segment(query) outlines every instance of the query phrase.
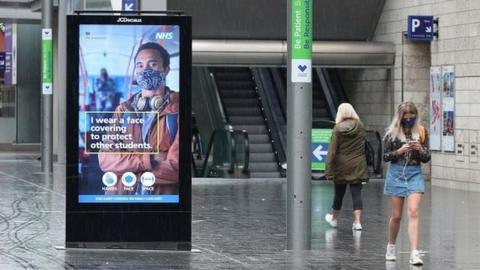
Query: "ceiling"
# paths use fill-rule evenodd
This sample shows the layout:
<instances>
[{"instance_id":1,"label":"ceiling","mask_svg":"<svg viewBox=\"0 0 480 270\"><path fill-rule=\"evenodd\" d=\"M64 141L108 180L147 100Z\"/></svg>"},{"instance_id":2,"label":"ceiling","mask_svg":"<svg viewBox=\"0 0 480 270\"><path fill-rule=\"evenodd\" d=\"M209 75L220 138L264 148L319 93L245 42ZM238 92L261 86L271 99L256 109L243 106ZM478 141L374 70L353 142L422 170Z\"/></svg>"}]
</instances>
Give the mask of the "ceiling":
<instances>
[{"instance_id":1,"label":"ceiling","mask_svg":"<svg viewBox=\"0 0 480 270\"><path fill-rule=\"evenodd\" d=\"M285 40L287 29L287 0L177 0L170 0L167 5L169 10L183 10L188 15L192 16L193 39L258 39ZM313 0L313 40L362 41L371 40L386 0Z\"/></svg>"}]
</instances>

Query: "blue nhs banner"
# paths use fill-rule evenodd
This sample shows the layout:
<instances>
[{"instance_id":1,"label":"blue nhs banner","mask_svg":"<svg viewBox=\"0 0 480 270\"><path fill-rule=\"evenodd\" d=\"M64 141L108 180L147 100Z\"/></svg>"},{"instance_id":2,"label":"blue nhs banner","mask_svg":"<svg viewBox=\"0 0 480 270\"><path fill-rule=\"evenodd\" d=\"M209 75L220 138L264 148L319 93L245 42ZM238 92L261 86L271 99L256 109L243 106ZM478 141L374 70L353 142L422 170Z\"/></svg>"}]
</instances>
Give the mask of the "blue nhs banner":
<instances>
[{"instance_id":1,"label":"blue nhs banner","mask_svg":"<svg viewBox=\"0 0 480 270\"><path fill-rule=\"evenodd\" d=\"M434 33L433 30L433 16L414 16L410 15L412 16L408 16L408 31L407 40L416 40L429 41L433 40Z\"/></svg>"}]
</instances>

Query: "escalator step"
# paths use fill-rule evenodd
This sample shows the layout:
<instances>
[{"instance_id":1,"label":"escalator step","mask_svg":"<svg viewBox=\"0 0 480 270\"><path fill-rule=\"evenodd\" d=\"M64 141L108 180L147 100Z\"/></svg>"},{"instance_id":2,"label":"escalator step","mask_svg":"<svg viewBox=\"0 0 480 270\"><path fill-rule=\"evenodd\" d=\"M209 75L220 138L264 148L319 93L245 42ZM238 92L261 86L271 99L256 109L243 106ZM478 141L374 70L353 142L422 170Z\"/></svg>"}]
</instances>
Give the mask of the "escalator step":
<instances>
[{"instance_id":1,"label":"escalator step","mask_svg":"<svg viewBox=\"0 0 480 270\"><path fill-rule=\"evenodd\" d=\"M250 144L257 144L261 143L270 144L271 141L270 140L269 136L266 134L250 134L248 135Z\"/></svg>"},{"instance_id":2,"label":"escalator step","mask_svg":"<svg viewBox=\"0 0 480 270\"><path fill-rule=\"evenodd\" d=\"M254 83L251 81L217 81L217 85L218 89L222 90L233 89L253 89Z\"/></svg>"},{"instance_id":3,"label":"escalator step","mask_svg":"<svg viewBox=\"0 0 480 270\"><path fill-rule=\"evenodd\" d=\"M233 107L258 107L258 103L257 99L253 98L225 98L224 100L223 98L223 103L226 108Z\"/></svg>"},{"instance_id":4,"label":"escalator step","mask_svg":"<svg viewBox=\"0 0 480 270\"><path fill-rule=\"evenodd\" d=\"M276 162L250 162L249 167L250 172L278 172L278 166Z\"/></svg>"},{"instance_id":5,"label":"escalator step","mask_svg":"<svg viewBox=\"0 0 480 270\"><path fill-rule=\"evenodd\" d=\"M226 108L226 111L229 116L229 117L240 116L246 116L261 115L261 110L257 107L232 107L230 108Z\"/></svg>"},{"instance_id":6,"label":"escalator step","mask_svg":"<svg viewBox=\"0 0 480 270\"><path fill-rule=\"evenodd\" d=\"M324 99L314 99L313 98L312 103L313 108L318 108L325 107L326 105L326 103Z\"/></svg>"},{"instance_id":7,"label":"escalator step","mask_svg":"<svg viewBox=\"0 0 480 270\"><path fill-rule=\"evenodd\" d=\"M221 72L233 72L231 73L240 72L249 72L249 68L245 67L213 67L209 69L214 73Z\"/></svg>"},{"instance_id":8,"label":"escalator step","mask_svg":"<svg viewBox=\"0 0 480 270\"><path fill-rule=\"evenodd\" d=\"M316 99L324 99L324 95L323 92L322 92L319 90L313 90L312 93L313 98Z\"/></svg>"},{"instance_id":9,"label":"escalator step","mask_svg":"<svg viewBox=\"0 0 480 270\"><path fill-rule=\"evenodd\" d=\"M231 125L236 126L237 124L244 125L263 125L265 124L264 119L262 116L231 116L229 117L230 123Z\"/></svg>"},{"instance_id":10,"label":"escalator step","mask_svg":"<svg viewBox=\"0 0 480 270\"><path fill-rule=\"evenodd\" d=\"M249 89L248 90L242 89L231 89L227 90L220 90L220 96L223 98L257 98L257 94L253 91Z\"/></svg>"},{"instance_id":11,"label":"escalator step","mask_svg":"<svg viewBox=\"0 0 480 270\"><path fill-rule=\"evenodd\" d=\"M312 114L313 116L320 117L328 117L329 114L326 108L314 108Z\"/></svg>"},{"instance_id":12,"label":"escalator step","mask_svg":"<svg viewBox=\"0 0 480 270\"><path fill-rule=\"evenodd\" d=\"M252 134L267 134L267 128L263 125L245 125L241 124L243 125L233 125L234 129L245 130L247 131L249 135Z\"/></svg>"},{"instance_id":13,"label":"escalator step","mask_svg":"<svg viewBox=\"0 0 480 270\"><path fill-rule=\"evenodd\" d=\"M312 116L312 121L333 121L328 117L316 117Z\"/></svg>"},{"instance_id":14,"label":"escalator step","mask_svg":"<svg viewBox=\"0 0 480 270\"><path fill-rule=\"evenodd\" d=\"M230 80L241 81L251 81L252 79L252 77L250 73L241 71L242 72L218 72L214 73L215 78L219 81L226 81Z\"/></svg>"},{"instance_id":15,"label":"escalator step","mask_svg":"<svg viewBox=\"0 0 480 270\"><path fill-rule=\"evenodd\" d=\"M274 153L268 152L270 153L250 153L250 162L276 162L276 158Z\"/></svg>"},{"instance_id":16,"label":"escalator step","mask_svg":"<svg viewBox=\"0 0 480 270\"><path fill-rule=\"evenodd\" d=\"M273 149L271 144L270 142L268 143L260 143L250 144L250 154L257 153L272 153L273 151Z\"/></svg>"}]
</instances>

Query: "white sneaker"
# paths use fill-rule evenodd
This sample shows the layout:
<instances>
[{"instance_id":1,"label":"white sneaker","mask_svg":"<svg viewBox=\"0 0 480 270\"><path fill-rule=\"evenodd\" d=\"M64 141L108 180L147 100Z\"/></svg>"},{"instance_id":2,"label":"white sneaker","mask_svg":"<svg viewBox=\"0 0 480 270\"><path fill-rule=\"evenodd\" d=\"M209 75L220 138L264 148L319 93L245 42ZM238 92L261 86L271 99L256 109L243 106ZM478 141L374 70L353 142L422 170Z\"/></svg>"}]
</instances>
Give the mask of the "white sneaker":
<instances>
[{"instance_id":1,"label":"white sneaker","mask_svg":"<svg viewBox=\"0 0 480 270\"><path fill-rule=\"evenodd\" d=\"M331 214L326 214L325 217L326 222L330 224L329 225L335 228L337 227L337 220L333 220L333 215Z\"/></svg>"},{"instance_id":2,"label":"white sneaker","mask_svg":"<svg viewBox=\"0 0 480 270\"><path fill-rule=\"evenodd\" d=\"M395 261L396 259L396 249L394 244L387 243L387 248L385 258L388 261Z\"/></svg>"},{"instance_id":3,"label":"white sneaker","mask_svg":"<svg viewBox=\"0 0 480 270\"><path fill-rule=\"evenodd\" d=\"M420 257L420 254L418 250L414 250L411 252L410 259L410 264L415 265L423 265L423 261Z\"/></svg>"},{"instance_id":4,"label":"white sneaker","mask_svg":"<svg viewBox=\"0 0 480 270\"><path fill-rule=\"evenodd\" d=\"M362 227L360 223L353 223L352 228L352 230L360 230L358 231L362 230Z\"/></svg>"}]
</instances>

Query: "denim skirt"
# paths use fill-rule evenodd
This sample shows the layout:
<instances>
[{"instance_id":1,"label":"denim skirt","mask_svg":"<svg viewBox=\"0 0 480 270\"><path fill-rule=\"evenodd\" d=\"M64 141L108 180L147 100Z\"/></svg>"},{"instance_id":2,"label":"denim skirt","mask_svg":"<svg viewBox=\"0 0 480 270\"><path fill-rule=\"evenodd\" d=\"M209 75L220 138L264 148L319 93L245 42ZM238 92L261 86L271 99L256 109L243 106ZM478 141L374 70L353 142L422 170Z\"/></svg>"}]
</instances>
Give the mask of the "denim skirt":
<instances>
[{"instance_id":1,"label":"denim skirt","mask_svg":"<svg viewBox=\"0 0 480 270\"><path fill-rule=\"evenodd\" d=\"M422 174L421 165L410 165L406 166L402 164L391 163L387 173L387 176L385 181L384 192L385 195L390 196L406 197L413 193L424 193L425 189L424 179Z\"/></svg>"}]
</instances>

